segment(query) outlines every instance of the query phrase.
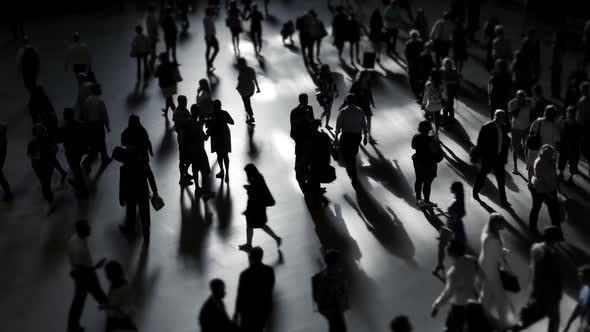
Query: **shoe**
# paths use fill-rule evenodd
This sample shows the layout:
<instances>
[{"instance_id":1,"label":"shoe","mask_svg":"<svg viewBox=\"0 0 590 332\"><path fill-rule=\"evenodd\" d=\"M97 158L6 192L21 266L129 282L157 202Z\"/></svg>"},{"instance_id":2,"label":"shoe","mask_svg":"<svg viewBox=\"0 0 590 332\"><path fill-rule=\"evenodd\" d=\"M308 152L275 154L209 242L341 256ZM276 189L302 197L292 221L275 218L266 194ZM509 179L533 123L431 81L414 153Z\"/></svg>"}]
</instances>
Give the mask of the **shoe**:
<instances>
[{"instance_id":1,"label":"shoe","mask_svg":"<svg viewBox=\"0 0 590 332\"><path fill-rule=\"evenodd\" d=\"M216 174L216 178L223 179L224 177L224 173L222 172L220 172Z\"/></svg>"},{"instance_id":2,"label":"shoe","mask_svg":"<svg viewBox=\"0 0 590 332\"><path fill-rule=\"evenodd\" d=\"M424 201L423 204L427 207L436 207L437 205L436 203L429 201Z\"/></svg>"},{"instance_id":3,"label":"shoe","mask_svg":"<svg viewBox=\"0 0 590 332\"><path fill-rule=\"evenodd\" d=\"M253 247L249 244L239 245L239 250L248 251L250 251L252 248Z\"/></svg>"},{"instance_id":4,"label":"shoe","mask_svg":"<svg viewBox=\"0 0 590 332\"><path fill-rule=\"evenodd\" d=\"M371 136L369 139L369 143L374 144L376 144L377 141L373 138Z\"/></svg>"}]
</instances>

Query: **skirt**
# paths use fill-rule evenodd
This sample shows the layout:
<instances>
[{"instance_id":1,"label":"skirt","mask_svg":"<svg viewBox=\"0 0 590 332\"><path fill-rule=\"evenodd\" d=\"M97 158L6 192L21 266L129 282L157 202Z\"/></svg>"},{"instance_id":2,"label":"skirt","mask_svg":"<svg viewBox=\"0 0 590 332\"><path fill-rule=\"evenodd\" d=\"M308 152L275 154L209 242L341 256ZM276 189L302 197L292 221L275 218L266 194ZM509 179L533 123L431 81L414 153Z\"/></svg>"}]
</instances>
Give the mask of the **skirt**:
<instances>
[{"instance_id":1,"label":"skirt","mask_svg":"<svg viewBox=\"0 0 590 332\"><path fill-rule=\"evenodd\" d=\"M166 87L162 87L161 89L163 94L165 98L171 97L177 94L177 84L174 84L174 85Z\"/></svg>"},{"instance_id":2,"label":"skirt","mask_svg":"<svg viewBox=\"0 0 590 332\"><path fill-rule=\"evenodd\" d=\"M249 204L244 214L246 218L246 222L248 227L253 228L260 228L267 224L268 219L266 212L266 207L262 206L253 206Z\"/></svg>"}]
</instances>

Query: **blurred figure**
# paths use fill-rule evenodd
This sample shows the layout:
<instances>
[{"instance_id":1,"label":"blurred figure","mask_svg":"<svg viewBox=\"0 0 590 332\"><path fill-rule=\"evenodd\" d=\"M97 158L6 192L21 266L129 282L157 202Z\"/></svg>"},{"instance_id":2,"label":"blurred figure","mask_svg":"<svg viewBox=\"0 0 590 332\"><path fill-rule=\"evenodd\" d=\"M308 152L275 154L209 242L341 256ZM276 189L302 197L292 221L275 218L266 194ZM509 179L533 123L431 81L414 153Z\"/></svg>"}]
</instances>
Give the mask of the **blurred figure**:
<instances>
[{"instance_id":1,"label":"blurred figure","mask_svg":"<svg viewBox=\"0 0 590 332\"><path fill-rule=\"evenodd\" d=\"M247 118L246 123L250 125L254 125L255 121L252 107L251 102L251 98L255 93L261 93L259 86L256 75L256 73L252 67L248 66L246 60L243 58L239 58L237 63L239 72L238 75L238 81L236 89L239 93L241 97L247 114Z\"/></svg>"},{"instance_id":2,"label":"blurred figure","mask_svg":"<svg viewBox=\"0 0 590 332\"><path fill-rule=\"evenodd\" d=\"M391 332L412 332L413 328L410 322L408 317L404 315L403 315L395 317L391 322L390 325Z\"/></svg>"},{"instance_id":3,"label":"blurred figure","mask_svg":"<svg viewBox=\"0 0 590 332\"><path fill-rule=\"evenodd\" d=\"M28 36L24 36L22 41L23 45L17 52L17 68L21 75L22 75L25 87L31 92L37 85L37 81L40 69L40 59L38 51L31 45L30 40Z\"/></svg>"},{"instance_id":4,"label":"blurred figure","mask_svg":"<svg viewBox=\"0 0 590 332\"><path fill-rule=\"evenodd\" d=\"M356 160L361 141L366 146L368 139L368 132L365 114L361 108L356 105L356 99L354 94L348 94L346 97L346 104L341 109L337 119L335 135L336 145L340 146L340 152L346 166L346 170L354 186L358 183Z\"/></svg>"},{"instance_id":5,"label":"blurred figure","mask_svg":"<svg viewBox=\"0 0 590 332\"><path fill-rule=\"evenodd\" d=\"M416 151L412 156L416 179L415 180L414 188L417 204L420 206L435 206L430 200L431 186L437 174L437 156L433 155L435 149L431 147L438 145L435 137L431 136L432 126L429 121L420 121L418 128L418 133L412 138L411 147Z\"/></svg>"},{"instance_id":6,"label":"blurred figure","mask_svg":"<svg viewBox=\"0 0 590 332\"><path fill-rule=\"evenodd\" d=\"M436 55L436 61L437 65L440 65L442 60L443 59L448 56L449 51L451 47L452 33L453 33L454 25L448 12L444 12L442 18L441 18L435 22L435 23L430 34L430 38L434 44L434 51Z\"/></svg>"},{"instance_id":7,"label":"blurred figure","mask_svg":"<svg viewBox=\"0 0 590 332\"><path fill-rule=\"evenodd\" d=\"M514 55L514 60L512 63L512 68L513 82L514 88L519 90L523 90L527 93L531 94L531 88L534 83L534 78L530 65L530 60L526 59L524 55L520 51L516 51Z\"/></svg>"},{"instance_id":8,"label":"blurred figure","mask_svg":"<svg viewBox=\"0 0 590 332\"><path fill-rule=\"evenodd\" d=\"M171 7L165 7L164 14L160 23L163 30L164 35L164 39L166 51L166 56L169 60L171 54L174 63L176 64L177 62L176 50L177 46L178 30L175 19L174 20L173 12Z\"/></svg>"},{"instance_id":9,"label":"blurred figure","mask_svg":"<svg viewBox=\"0 0 590 332\"><path fill-rule=\"evenodd\" d=\"M420 68L420 57L424 49L424 43L420 37L420 33L416 30L411 30L409 34L410 38L405 45L405 57L407 62L408 68L408 77L411 89L417 99L420 95L424 85L421 81Z\"/></svg>"},{"instance_id":10,"label":"blurred figure","mask_svg":"<svg viewBox=\"0 0 590 332\"><path fill-rule=\"evenodd\" d=\"M527 148L527 155L528 177L530 183L534 170L534 165L541 149L545 145L549 145L553 148L559 146L560 140L561 140L559 127L557 125L558 118L557 117L557 109L552 105L550 105L545 108L544 116L538 118L530 125L529 136L538 135L539 139L538 141L539 145L535 147L529 145Z\"/></svg>"},{"instance_id":11,"label":"blurred figure","mask_svg":"<svg viewBox=\"0 0 590 332\"><path fill-rule=\"evenodd\" d=\"M261 52L263 43L262 34L262 22L264 18L263 14L259 11L257 3L252 6L252 10L248 12L250 13L244 18L247 20L249 19L251 21L250 30L250 35L254 48L255 54L258 58Z\"/></svg>"},{"instance_id":12,"label":"blurred figure","mask_svg":"<svg viewBox=\"0 0 590 332\"><path fill-rule=\"evenodd\" d=\"M183 79L180 76L178 69L178 65L170 62L168 55L165 52L159 55L160 60L160 64L157 68L155 72L155 77L157 77L159 82L159 86L165 98L165 106L162 110L163 114L162 115L167 117L169 107L173 112L176 108L173 97L177 92L177 83Z\"/></svg>"},{"instance_id":13,"label":"blurred figure","mask_svg":"<svg viewBox=\"0 0 590 332\"><path fill-rule=\"evenodd\" d=\"M532 196L532 205L529 220L529 228L534 233L538 233L537 222L539 213L543 203L547 205L551 222L555 227L560 228L559 203L558 197L559 179L555 166L556 164L556 150L551 146L545 143L541 149L533 167L533 175L529 186Z\"/></svg>"},{"instance_id":14,"label":"blurred figure","mask_svg":"<svg viewBox=\"0 0 590 332\"><path fill-rule=\"evenodd\" d=\"M137 331L137 328L133 322L130 314L131 308L130 308L134 300L131 287L124 274L122 265L117 261L109 261L104 268L106 277L110 285L108 293L108 305L103 308L106 309L107 316L106 325L106 332L110 332Z\"/></svg>"},{"instance_id":15,"label":"blurred figure","mask_svg":"<svg viewBox=\"0 0 590 332\"><path fill-rule=\"evenodd\" d=\"M587 330L590 326L590 321L588 316L589 312L590 296L590 265L584 265L578 269L578 279L581 285L578 298L578 302L576 306L572 312L567 322L566 326L563 330L563 332L568 332L572 324L575 320L579 318L579 324L578 331L582 331Z\"/></svg>"},{"instance_id":16,"label":"blurred figure","mask_svg":"<svg viewBox=\"0 0 590 332\"><path fill-rule=\"evenodd\" d=\"M383 13L383 17L385 32L385 41L387 48L387 55L397 54L396 47L399 29L403 22L401 15L401 11L400 0L384 0L384 3L386 6Z\"/></svg>"},{"instance_id":17,"label":"blurred figure","mask_svg":"<svg viewBox=\"0 0 590 332\"><path fill-rule=\"evenodd\" d=\"M355 57L357 63L362 64L360 58L359 46L362 32L361 25L355 13L351 13L348 20L347 25L347 37L348 35L347 41L349 42L350 50L350 61L352 66L355 67Z\"/></svg>"},{"instance_id":18,"label":"blurred figure","mask_svg":"<svg viewBox=\"0 0 590 332\"><path fill-rule=\"evenodd\" d=\"M373 113L371 108L375 108L375 105L371 85L371 72L367 70L362 70L358 75L351 87L350 92L352 94L354 94L355 98L356 105L362 109L366 119L367 127L367 132L370 144L375 144L376 140L371 136L372 123L372 119Z\"/></svg>"},{"instance_id":19,"label":"blurred figure","mask_svg":"<svg viewBox=\"0 0 590 332\"><path fill-rule=\"evenodd\" d=\"M493 16L489 18L484 27L484 34L486 41L486 56L485 65L488 71L492 71L494 67L493 50L493 43L495 36L495 28L499 23L498 19Z\"/></svg>"},{"instance_id":20,"label":"blurred figure","mask_svg":"<svg viewBox=\"0 0 590 332\"><path fill-rule=\"evenodd\" d=\"M344 8L341 6L336 7L336 12L333 18L332 24L332 28L333 42L337 49L340 61L343 62L342 54L344 47L345 42L347 38L347 29L348 17L344 11Z\"/></svg>"},{"instance_id":21,"label":"blurred figure","mask_svg":"<svg viewBox=\"0 0 590 332\"><path fill-rule=\"evenodd\" d=\"M452 41L451 48L452 46L453 59L456 66L458 72L461 73L463 69L464 65L467 60L469 56L467 49L467 44L465 32L464 27L460 24L456 24L454 29L452 33ZM473 0L473 2L479 1L481 0Z\"/></svg>"},{"instance_id":22,"label":"blurred figure","mask_svg":"<svg viewBox=\"0 0 590 332\"><path fill-rule=\"evenodd\" d=\"M81 120L86 123L88 132L90 151L83 163L87 171L89 171L92 163L97 157L99 153L101 157L101 168L105 168L111 161L106 148L106 137L105 130L110 133L110 121L104 100L102 97L102 90L100 84L93 84L91 88L91 95L87 97L82 106Z\"/></svg>"},{"instance_id":23,"label":"blurred figure","mask_svg":"<svg viewBox=\"0 0 590 332\"><path fill-rule=\"evenodd\" d=\"M532 109L532 105L533 103L524 90L518 90L515 98L508 103L508 113L511 124L511 136L513 164L513 174L518 174L517 162L519 158L526 158L526 150L525 141L528 135L529 129L531 124L534 119L534 113Z\"/></svg>"},{"instance_id":24,"label":"blurred figure","mask_svg":"<svg viewBox=\"0 0 590 332\"><path fill-rule=\"evenodd\" d=\"M443 65L441 69L441 76L445 94L446 94L443 107L443 116L450 120L454 120L455 108L455 101L459 92L461 77L460 70L458 70L453 62L450 58L445 58L443 61Z\"/></svg>"},{"instance_id":25,"label":"blurred figure","mask_svg":"<svg viewBox=\"0 0 590 332\"><path fill-rule=\"evenodd\" d=\"M215 177L227 183L229 182L229 154L232 150L230 125L234 125L234 121L228 112L222 109L221 101L215 100L213 105L214 111L212 115L207 122L207 134L211 139L211 152L217 154L217 159L220 171Z\"/></svg>"},{"instance_id":26,"label":"blurred figure","mask_svg":"<svg viewBox=\"0 0 590 332\"><path fill-rule=\"evenodd\" d=\"M131 52L131 57L136 58L137 64L137 82L141 81L142 71L142 65L143 67L144 82L147 82L148 76L148 56L150 53L152 40L149 37L143 34L143 30L142 26L138 25L135 29L136 35L132 41Z\"/></svg>"},{"instance_id":27,"label":"blurred figure","mask_svg":"<svg viewBox=\"0 0 590 332\"><path fill-rule=\"evenodd\" d=\"M435 129L435 136L438 137L438 130L440 123L440 114L443 109L446 91L442 81L442 76L441 71L435 69L431 71L429 80L426 82L423 97L421 103L423 109L425 113L425 118L433 122Z\"/></svg>"},{"instance_id":28,"label":"blurred figure","mask_svg":"<svg viewBox=\"0 0 590 332\"><path fill-rule=\"evenodd\" d=\"M494 62L500 59L509 62L512 60L513 52L512 48L511 41L505 37L504 27L501 25L496 25L494 28L494 38L492 44L492 58Z\"/></svg>"},{"instance_id":29,"label":"blurred figure","mask_svg":"<svg viewBox=\"0 0 590 332\"><path fill-rule=\"evenodd\" d=\"M206 52L205 56L206 56L207 73L211 73L215 70L214 63L215 59L219 52L219 44L218 40L216 36L215 17L215 11L211 8L207 8L205 17L203 20L204 32L205 36Z\"/></svg>"},{"instance_id":30,"label":"blurred figure","mask_svg":"<svg viewBox=\"0 0 590 332\"><path fill-rule=\"evenodd\" d=\"M513 87L512 78L505 60L497 60L495 63L494 70L488 82L487 88L489 100L489 106L490 118L493 119L496 110L500 109L504 110L507 109L509 100L513 94Z\"/></svg>"},{"instance_id":31,"label":"blurred figure","mask_svg":"<svg viewBox=\"0 0 590 332\"><path fill-rule=\"evenodd\" d=\"M232 0L229 4L229 8L227 12L226 26L229 28L231 35L232 43L235 55L238 56L240 55L240 35L243 30L241 20L244 15L239 9L235 0Z\"/></svg>"},{"instance_id":32,"label":"blurred figure","mask_svg":"<svg viewBox=\"0 0 590 332\"><path fill-rule=\"evenodd\" d=\"M156 8L151 2L148 6L148 12L146 16L145 21L146 30L147 34L150 39L150 49L151 57L150 64L152 69L154 68L157 57L156 48L157 44L159 40L159 20L156 14Z\"/></svg>"},{"instance_id":33,"label":"blurred figure","mask_svg":"<svg viewBox=\"0 0 590 332\"><path fill-rule=\"evenodd\" d=\"M463 219L466 215L464 193L464 188L462 182L454 182L451 184L450 191L454 196L454 200L448 208L446 214L448 218L446 226L453 232L453 240L461 242L467 245L467 237L464 224Z\"/></svg>"},{"instance_id":34,"label":"blurred figure","mask_svg":"<svg viewBox=\"0 0 590 332\"><path fill-rule=\"evenodd\" d=\"M330 332L346 332L346 323L344 313L350 309L349 297L350 289L349 282L344 273L340 253L337 251L330 250L325 253L324 258L326 264L326 268L312 277L312 296L319 312L325 317L328 322Z\"/></svg>"},{"instance_id":35,"label":"blurred figure","mask_svg":"<svg viewBox=\"0 0 590 332\"><path fill-rule=\"evenodd\" d=\"M228 314L227 314L223 300L226 295L226 290L225 283L220 279L212 279L209 285L211 294L203 305L199 314L199 321L202 332L237 332L239 329L231 320Z\"/></svg>"},{"instance_id":36,"label":"blurred figure","mask_svg":"<svg viewBox=\"0 0 590 332\"><path fill-rule=\"evenodd\" d=\"M370 19L369 26L369 38L376 56L376 60L379 64L382 51L382 45L384 33L383 28L384 30L384 24L380 9L376 8L373 12Z\"/></svg>"},{"instance_id":37,"label":"blurred figure","mask_svg":"<svg viewBox=\"0 0 590 332\"><path fill-rule=\"evenodd\" d=\"M522 56L528 64L530 69L533 84L537 83L540 77L541 71L541 57L540 42L537 37L537 33L536 29L532 28L527 31L527 36L523 39L520 50Z\"/></svg>"},{"instance_id":38,"label":"blurred figure","mask_svg":"<svg viewBox=\"0 0 590 332\"><path fill-rule=\"evenodd\" d=\"M555 33L552 43L552 51L551 74L551 89L552 97L556 99L561 100L562 96L562 82L563 62L563 58L565 51L565 44L563 36L559 33Z\"/></svg>"},{"instance_id":39,"label":"blurred figure","mask_svg":"<svg viewBox=\"0 0 590 332\"><path fill-rule=\"evenodd\" d=\"M6 202L11 202L14 198L12 192L4 174L3 169L6 160L8 140L7 139L7 127L5 123L0 122L0 185L4 192L3 200Z\"/></svg>"},{"instance_id":40,"label":"blurred figure","mask_svg":"<svg viewBox=\"0 0 590 332\"><path fill-rule=\"evenodd\" d=\"M204 121L199 114L201 113L198 105L191 105L191 117L190 122L187 128L186 137L187 150L189 161L192 166L192 175L195 187L195 195L204 195L208 198L210 194L209 187L209 179L211 171L207 154L205 150L205 142L208 138L203 130ZM198 181L199 173L201 174L202 180L202 187L200 186Z\"/></svg>"},{"instance_id":41,"label":"blurred figure","mask_svg":"<svg viewBox=\"0 0 590 332\"><path fill-rule=\"evenodd\" d=\"M428 38L430 32L428 20L424 12L424 9L420 8L417 11L415 19L414 19L412 24L412 28L418 31L419 33L420 38L422 38L424 42L427 42L426 38Z\"/></svg>"},{"instance_id":42,"label":"blurred figure","mask_svg":"<svg viewBox=\"0 0 590 332\"><path fill-rule=\"evenodd\" d=\"M73 176L73 180L69 182L74 188L79 197L85 198L88 194L88 191L82 171L81 165L82 157L88 153L89 144L86 127L80 122L75 119L74 109L70 108L64 108L64 119L65 123L60 129L60 139L63 144L67 161Z\"/></svg>"},{"instance_id":43,"label":"blurred figure","mask_svg":"<svg viewBox=\"0 0 590 332\"><path fill-rule=\"evenodd\" d=\"M559 153L559 160L558 164L559 174L559 178L563 180L563 175L566 167L569 163L570 176L566 181L571 184L573 181L573 176L579 173L578 165L580 158L580 153L582 146L582 142L584 133L582 125L576 121L576 108L572 106L569 106L566 111L566 117L564 122L562 123L560 145L558 149Z\"/></svg>"},{"instance_id":44,"label":"blurred figure","mask_svg":"<svg viewBox=\"0 0 590 332\"><path fill-rule=\"evenodd\" d=\"M92 60L91 56L90 51L86 45L81 41L80 34L76 32L72 37L72 43L68 47L66 51L65 68L67 70L71 67L73 71L76 76L80 73L88 73L91 69Z\"/></svg>"},{"instance_id":45,"label":"blurred figure","mask_svg":"<svg viewBox=\"0 0 590 332\"><path fill-rule=\"evenodd\" d=\"M305 193L307 189L308 172L307 168L307 164L305 159L306 149L309 145L309 141L311 137L312 129L312 123L314 120L313 108L309 105L309 99L307 94L299 94L299 105L290 112L290 136L293 140L295 144L295 170L296 178L300 187L301 191Z\"/></svg>"},{"instance_id":46,"label":"blurred figure","mask_svg":"<svg viewBox=\"0 0 590 332\"><path fill-rule=\"evenodd\" d=\"M336 81L330 69L329 65L325 64L321 66L319 73L317 77L317 86L318 86L316 94L317 100L320 105L324 110L320 118L321 119L326 118L326 129L331 130L332 128L329 124L331 117L331 111L333 104L334 98L337 98L339 96Z\"/></svg>"},{"instance_id":47,"label":"blurred figure","mask_svg":"<svg viewBox=\"0 0 590 332\"><path fill-rule=\"evenodd\" d=\"M33 126L33 137L27 146L27 154L31 161L32 167L41 184L42 193L45 199L49 204L49 214L55 210L54 199L54 195L51 186L51 182L55 165L57 149L57 146L53 139L48 135L47 128L43 125L38 123Z\"/></svg>"},{"instance_id":48,"label":"blurred figure","mask_svg":"<svg viewBox=\"0 0 590 332\"><path fill-rule=\"evenodd\" d=\"M179 95L177 99L178 103L178 107L174 111L173 115L174 129L177 134L177 139L179 155L179 185L183 186L188 186L192 185L191 176L188 171L190 164L187 133L191 119L191 114L187 107L187 98L183 95Z\"/></svg>"}]
</instances>

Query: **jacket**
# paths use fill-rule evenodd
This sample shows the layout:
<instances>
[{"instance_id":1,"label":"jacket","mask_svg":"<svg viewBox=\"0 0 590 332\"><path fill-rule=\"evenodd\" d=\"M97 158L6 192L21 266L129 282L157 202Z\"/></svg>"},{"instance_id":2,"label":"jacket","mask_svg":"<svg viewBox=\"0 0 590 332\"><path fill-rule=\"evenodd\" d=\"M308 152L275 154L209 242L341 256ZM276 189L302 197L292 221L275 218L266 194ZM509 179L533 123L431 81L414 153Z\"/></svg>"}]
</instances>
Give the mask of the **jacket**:
<instances>
[{"instance_id":1,"label":"jacket","mask_svg":"<svg viewBox=\"0 0 590 332\"><path fill-rule=\"evenodd\" d=\"M503 127L501 131L503 139L500 154L497 153L499 145L496 125L495 121L490 121L483 125L479 133L476 146L482 161L482 163L489 162L491 163L496 162L497 158L500 158L500 161L505 164L507 160L510 143L510 139L508 135L506 126Z\"/></svg>"}]
</instances>

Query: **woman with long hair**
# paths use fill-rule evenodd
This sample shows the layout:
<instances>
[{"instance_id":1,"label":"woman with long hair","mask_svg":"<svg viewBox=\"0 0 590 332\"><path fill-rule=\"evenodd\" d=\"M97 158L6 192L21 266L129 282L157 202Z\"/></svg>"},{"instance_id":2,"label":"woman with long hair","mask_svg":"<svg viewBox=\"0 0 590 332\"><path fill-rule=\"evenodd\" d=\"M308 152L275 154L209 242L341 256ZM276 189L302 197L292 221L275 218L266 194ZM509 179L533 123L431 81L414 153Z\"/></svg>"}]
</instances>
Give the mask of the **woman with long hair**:
<instances>
[{"instance_id":1,"label":"woman with long hair","mask_svg":"<svg viewBox=\"0 0 590 332\"><path fill-rule=\"evenodd\" d=\"M222 110L222 106L221 101L215 100L213 103L214 111L207 123L207 134L211 139L211 152L217 154L217 160L221 171L215 176L218 178L225 181L227 184L229 181L229 154L231 151L231 136L229 126L234 124L234 120L227 111Z\"/></svg>"},{"instance_id":2,"label":"woman with long hair","mask_svg":"<svg viewBox=\"0 0 590 332\"><path fill-rule=\"evenodd\" d=\"M248 184L243 186L247 192L248 198L246 210L242 213L246 216L247 229L246 234L247 238L245 244L239 246L240 250L249 251L252 247L253 232L255 228L260 228L275 240L279 248L282 242L282 238L276 235L272 229L267 224L268 220L266 212L266 208L275 204L274 199L267 186L263 177L254 164L247 164L244 169L248 180Z\"/></svg>"},{"instance_id":3,"label":"woman with long hair","mask_svg":"<svg viewBox=\"0 0 590 332\"><path fill-rule=\"evenodd\" d=\"M149 156L153 156L153 151L152 144L150 140L149 135L145 128L141 125L140 118L136 115L130 115L128 122L128 127L122 132L121 137L121 142L123 146L128 147L133 147L138 149L142 154L145 160L149 160Z\"/></svg>"},{"instance_id":4,"label":"woman with long hair","mask_svg":"<svg viewBox=\"0 0 590 332\"><path fill-rule=\"evenodd\" d=\"M513 306L504 289L500 275L500 270L508 269L506 257L507 250L504 248L501 233L506 224L504 217L496 213L491 213L487 224L484 228L481 237L481 247L479 261L481 267L486 277L483 283L481 300L486 313L495 320L499 328L506 328L512 326L516 323L516 319Z\"/></svg>"},{"instance_id":5,"label":"woman with long hair","mask_svg":"<svg viewBox=\"0 0 590 332\"><path fill-rule=\"evenodd\" d=\"M333 104L334 98L338 96L338 92L336 82L328 64L325 64L321 66L317 79L318 92L316 94L319 103L325 111L321 115L320 119L326 118L326 129L333 129L329 124L331 116L331 111Z\"/></svg>"}]
</instances>

